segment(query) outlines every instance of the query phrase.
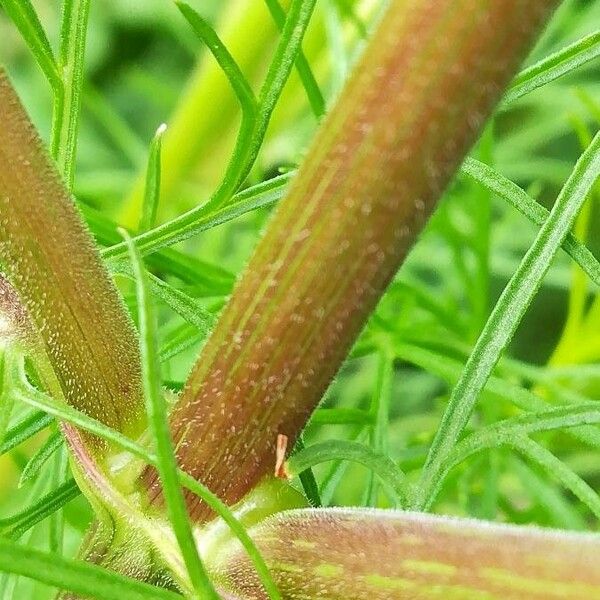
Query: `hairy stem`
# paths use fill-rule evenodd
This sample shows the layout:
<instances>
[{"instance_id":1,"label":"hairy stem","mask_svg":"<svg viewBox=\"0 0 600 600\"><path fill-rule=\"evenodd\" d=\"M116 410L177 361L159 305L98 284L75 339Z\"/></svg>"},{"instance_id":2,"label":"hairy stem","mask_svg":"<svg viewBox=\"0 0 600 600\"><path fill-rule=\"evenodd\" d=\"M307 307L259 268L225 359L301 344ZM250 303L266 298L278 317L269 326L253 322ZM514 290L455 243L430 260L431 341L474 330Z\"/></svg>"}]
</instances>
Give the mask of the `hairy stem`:
<instances>
[{"instance_id":1,"label":"hairy stem","mask_svg":"<svg viewBox=\"0 0 600 600\"><path fill-rule=\"evenodd\" d=\"M122 302L74 205L5 74L0 70L0 113L3 121L2 142L0 149L0 265L15 288L29 318L41 337L44 348L67 402L96 419L127 434L138 434L144 422L139 355L135 331L126 313Z\"/></svg>"},{"instance_id":2,"label":"hairy stem","mask_svg":"<svg viewBox=\"0 0 600 600\"><path fill-rule=\"evenodd\" d=\"M291 446L332 379L386 287L409 250L508 81L557 2L545 0L393 0L332 113L327 117L287 197L280 205L191 375L170 421L181 465L228 502L236 502L274 467L277 434L287 434ZM161 501L156 473L149 470L144 476L153 500ZM188 499L195 519L206 519L211 512L196 499Z\"/></svg>"}]
</instances>

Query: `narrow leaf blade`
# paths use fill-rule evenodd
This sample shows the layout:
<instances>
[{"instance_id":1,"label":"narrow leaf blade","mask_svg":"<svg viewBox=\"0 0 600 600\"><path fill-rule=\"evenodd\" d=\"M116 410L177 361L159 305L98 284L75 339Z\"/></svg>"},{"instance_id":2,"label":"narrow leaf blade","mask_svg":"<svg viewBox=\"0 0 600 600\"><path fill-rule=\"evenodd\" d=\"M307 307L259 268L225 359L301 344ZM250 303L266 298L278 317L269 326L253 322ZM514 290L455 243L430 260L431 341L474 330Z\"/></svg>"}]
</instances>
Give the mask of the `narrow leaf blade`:
<instances>
[{"instance_id":1,"label":"narrow leaf blade","mask_svg":"<svg viewBox=\"0 0 600 600\"><path fill-rule=\"evenodd\" d=\"M22 36L44 74L53 88L58 90L62 85L57 65L49 42L33 6L29 0L1 0L0 3L10 18L21 33Z\"/></svg>"},{"instance_id":2,"label":"narrow leaf blade","mask_svg":"<svg viewBox=\"0 0 600 600\"><path fill-rule=\"evenodd\" d=\"M181 600L181 595L130 579L94 565L67 559L55 554L51 554L20 546L10 541L0 540L0 571L22 575L61 589L75 592L85 597L100 600L162 600Z\"/></svg>"}]
</instances>

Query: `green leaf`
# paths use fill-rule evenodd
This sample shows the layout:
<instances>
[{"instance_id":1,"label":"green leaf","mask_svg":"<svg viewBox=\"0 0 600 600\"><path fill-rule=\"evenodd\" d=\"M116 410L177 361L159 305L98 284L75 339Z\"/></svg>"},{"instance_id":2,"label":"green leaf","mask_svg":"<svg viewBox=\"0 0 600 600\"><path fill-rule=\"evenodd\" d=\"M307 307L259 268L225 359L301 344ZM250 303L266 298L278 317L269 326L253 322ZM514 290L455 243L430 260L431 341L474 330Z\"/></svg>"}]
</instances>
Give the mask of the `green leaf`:
<instances>
[{"instance_id":1,"label":"green leaf","mask_svg":"<svg viewBox=\"0 0 600 600\"><path fill-rule=\"evenodd\" d=\"M76 483L73 479L69 480L54 490L36 500L32 505L27 507L17 514L7 518L0 520L0 532L2 536L16 540L27 531L62 508L66 504L75 498L81 493Z\"/></svg>"},{"instance_id":2,"label":"green leaf","mask_svg":"<svg viewBox=\"0 0 600 600\"><path fill-rule=\"evenodd\" d=\"M59 55L59 68L62 80L62 86L55 94L52 133L52 153L68 189L72 190L79 127L83 81L84 62L90 4L90 0L64 0L62 12Z\"/></svg>"},{"instance_id":3,"label":"green leaf","mask_svg":"<svg viewBox=\"0 0 600 600\"><path fill-rule=\"evenodd\" d=\"M502 108L521 97L595 59L600 56L600 31L596 31L536 63L517 75L503 98Z\"/></svg>"},{"instance_id":4,"label":"green leaf","mask_svg":"<svg viewBox=\"0 0 600 600\"><path fill-rule=\"evenodd\" d=\"M9 17L17 27L43 73L56 93L60 93L62 82L50 44L33 6L29 0L0 0L0 3Z\"/></svg>"},{"instance_id":5,"label":"green leaf","mask_svg":"<svg viewBox=\"0 0 600 600\"><path fill-rule=\"evenodd\" d=\"M374 424L371 434L371 446L374 452L385 455L389 455L389 445L388 436L390 403L393 385L393 355L389 347L385 346L379 351L379 362L376 383L370 411L374 418ZM377 506L379 487L373 473L371 473L366 493L366 506Z\"/></svg>"},{"instance_id":6,"label":"green leaf","mask_svg":"<svg viewBox=\"0 0 600 600\"><path fill-rule=\"evenodd\" d=\"M21 472L19 483L19 488L31 479L36 477L41 469L54 452L63 446L63 438L60 432L53 432L48 438L29 460Z\"/></svg>"},{"instance_id":7,"label":"green leaf","mask_svg":"<svg viewBox=\"0 0 600 600\"><path fill-rule=\"evenodd\" d=\"M189 323L193 325L201 332L206 334L214 322L214 315L195 299L153 275L148 273L149 284L151 293L165 302L174 312L178 314ZM135 278L130 266L123 261L109 264L110 269L113 273L123 275L134 280Z\"/></svg>"},{"instance_id":8,"label":"green leaf","mask_svg":"<svg viewBox=\"0 0 600 600\"><path fill-rule=\"evenodd\" d=\"M14 399L10 391L7 379L5 366L6 362L5 357L6 352L10 352L12 348L8 347L0 355L0 443L4 442L14 403Z\"/></svg>"},{"instance_id":9,"label":"green leaf","mask_svg":"<svg viewBox=\"0 0 600 600\"><path fill-rule=\"evenodd\" d=\"M86 597L101 600L181 600L182 596L120 575L89 563L66 559L59 555L46 553L5 540L0 540L0 571L12 573L31 578L62 590L68 590Z\"/></svg>"},{"instance_id":10,"label":"green leaf","mask_svg":"<svg viewBox=\"0 0 600 600\"><path fill-rule=\"evenodd\" d=\"M144 200L142 207L142 212L138 229L139 232L143 232L153 227L155 223L160 195L161 165L161 152L162 138L167 128L163 123L157 130L151 144L150 149L146 173L146 182Z\"/></svg>"},{"instance_id":11,"label":"green leaf","mask_svg":"<svg viewBox=\"0 0 600 600\"><path fill-rule=\"evenodd\" d=\"M198 552L179 482L177 471L177 461L169 429L167 409L162 391L154 309L149 296L146 273L140 256L127 233L121 230L129 246L131 261L136 282L140 336L140 347L142 362L142 375L145 401L149 427L156 447L158 469L164 499L171 524L185 563L194 595L199 598L219 598L213 586Z\"/></svg>"},{"instance_id":12,"label":"green leaf","mask_svg":"<svg viewBox=\"0 0 600 600\"><path fill-rule=\"evenodd\" d=\"M600 500L595 492L567 466L542 447L528 439L528 435L539 432L580 427L584 425L600 424L600 411L594 401L583 404L549 409L504 420L483 428L468 436L454 447L442 465L438 476L437 491L450 470L470 456L484 450L506 446L514 448L543 467L551 476L581 499L599 519L600 517Z\"/></svg>"},{"instance_id":13,"label":"green leaf","mask_svg":"<svg viewBox=\"0 0 600 600\"><path fill-rule=\"evenodd\" d=\"M304 88L312 110L315 116L319 119L325 114L325 101L308 61L301 48L296 59L295 66ZM286 14L278 0L265 0L268 8L275 22L281 31L285 27Z\"/></svg>"},{"instance_id":14,"label":"green leaf","mask_svg":"<svg viewBox=\"0 0 600 600\"><path fill-rule=\"evenodd\" d=\"M229 81L240 103L242 111L242 118L234 149L227 165L221 182L203 209L215 209L229 203L233 194L238 188L247 174L246 167L248 160L248 154L256 128L258 108L254 94L234 59L210 25L197 13L186 4L181 2L177 2L179 9L213 54Z\"/></svg>"},{"instance_id":15,"label":"green leaf","mask_svg":"<svg viewBox=\"0 0 600 600\"><path fill-rule=\"evenodd\" d=\"M318 508L322 506L318 484L311 468L308 468L298 474L298 476L305 494L312 507ZM305 449L304 441L302 436L300 436L294 448L294 454Z\"/></svg>"},{"instance_id":16,"label":"green leaf","mask_svg":"<svg viewBox=\"0 0 600 600\"><path fill-rule=\"evenodd\" d=\"M149 256L148 262L151 266L159 271L173 276L188 284L193 285L197 288L207 288L207 295L220 295L229 293L233 284L234 278L233 274L221 267L195 258L172 249L164 249ZM121 244L121 236L117 233L118 225L101 212L89 206L82 204L80 208L95 237L100 244L107 246L115 244ZM115 268L111 263L110 268Z\"/></svg>"},{"instance_id":17,"label":"green leaf","mask_svg":"<svg viewBox=\"0 0 600 600\"><path fill-rule=\"evenodd\" d=\"M394 347L397 356L412 364L418 365L428 372L438 376L454 387L459 380L464 368L463 364L439 352L434 352L416 346L405 344L399 344ZM494 403L501 401L511 404L522 410L534 413L541 413L548 409L548 404L541 398L533 393L528 389L505 379L493 375L490 376L482 393L482 397L485 401ZM600 448L600 431L596 428L582 424L567 430L574 438L587 444L594 448ZM453 452L462 445L462 442L454 447ZM537 381L543 383L543 377ZM497 439L494 433L493 438Z\"/></svg>"},{"instance_id":18,"label":"green leaf","mask_svg":"<svg viewBox=\"0 0 600 600\"><path fill-rule=\"evenodd\" d=\"M142 165L148 149L132 129L124 118L120 116L100 93L92 86L90 82L86 81L84 86L83 103L86 110L98 124L115 145L134 167Z\"/></svg>"},{"instance_id":19,"label":"green leaf","mask_svg":"<svg viewBox=\"0 0 600 600\"><path fill-rule=\"evenodd\" d=\"M228 50L214 30L203 18L186 3L176 0L176 4L183 15L199 37L211 52L226 76L240 104L244 118L253 125L256 116L257 106L255 95L241 70Z\"/></svg>"},{"instance_id":20,"label":"green leaf","mask_svg":"<svg viewBox=\"0 0 600 600\"><path fill-rule=\"evenodd\" d=\"M419 488L416 506L422 509L430 504L432 492L438 485L437 478L439 466L452 450L472 414L477 399L535 295L556 253L564 241L590 189L600 174L600 134L597 134L592 143L579 159L569 179L565 184L550 213L540 230L535 240L507 285L492 312L453 391L430 451Z\"/></svg>"},{"instance_id":21,"label":"green leaf","mask_svg":"<svg viewBox=\"0 0 600 600\"><path fill-rule=\"evenodd\" d=\"M210 208L207 203L198 208L187 212L173 220L132 238L142 255L152 253L164 247L186 239L196 234L232 220L253 210L272 205L282 197L286 185L292 177L293 173L280 176L242 191L235 195L231 203L224 207L215 209ZM125 243L119 243L101 251L103 258L115 260L123 258L127 253L127 247Z\"/></svg>"},{"instance_id":22,"label":"green leaf","mask_svg":"<svg viewBox=\"0 0 600 600\"><path fill-rule=\"evenodd\" d=\"M26 441L36 434L50 425L54 421L53 417L41 411L35 411L7 430L0 446L0 456L5 454L20 444Z\"/></svg>"},{"instance_id":23,"label":"green leaf","mask_svg":"<svg viewBox=\"0 0 600 600\"><path fill-rule=\"evenodd\" d=\"M597 519L600 519L600 498L593 488L580 477L561 460L548 450L527 437L517 435L510 441L510 445L526 457L541 466L547 473L547 474L573 493L581 502L587 506Z\"/></svg>"},{"instance_id":24,"label":"green leaf","mask_svg":"<svg viewBox=\"0 0 600 600\"><path fill-rule=\"evenodd\" d=\"M402 472L387 455L376 452L368 446L356 442L341 440L332 440L312 445L294 454L288 460L287 465L289 476L294 476L316 465L335 460L347 460L361 464L376 473L387 488L391 501L402 506L406 500L407 484L405 476Z\"/></svg>"},{"instance_id":25,"label":"green leaf","mask_svg":"<svg viewBox=\"0 0 600 600\"><path fill-rule=\"evenodd\" d=\"M467 158L462 166L461 171L509 203L518 210L533 223L541 227L548 218L549 212L517 185L490 167L472 158ZM586 246L571 233L568 233L563 242L562 247L573 259L596 285L600 287L600 263Z\"/></svg>"},{"instance_id":26,"label":"green leaf","mask_svg":"<svg viewBox=\"0 0 600 600\"><path fill-rule=\"evenodd\" d=\"M587 527L586 522L576 507L552 483L547 481L538 474L537 470L531 467L518 457L511 457L511 469L519 479L521 484L533 501L542 507L548 514L554 526L566 529L584 531Z\"/></svg>"},{"instance_id":27,"label":"green leaf","mask_svg":"<svg viewBox=\"0 0 600 600\"><path fill-rule=\"evenodd\" d=\"M256 160L272 115L293 67L301 50L301 45L312 15L317 0L292 0L281 33L280 39L259 95L257 120L246 156L246 163L240 175L240 182L244 179Z\"/></svg>"},{"instance_id":28,"label":"green leaf","mask_svg":"<svg viewBox=\"0 0 600 600\"><path fill-rule=\"evenodd\" d=\"M270 566L285 598L385 600L411 598L426 600L444 598L487 600L506 598L525 600L556 598L600 599L600 577L595 558L600 550L600 535L568 534L557 530L501 525L480 521L393 511L349 509L289 510L265 521L250 531ZM244 599L261 597L260 584L239 549L225 557L222 569L232 589Z\"/></svg>"}]
</instances>

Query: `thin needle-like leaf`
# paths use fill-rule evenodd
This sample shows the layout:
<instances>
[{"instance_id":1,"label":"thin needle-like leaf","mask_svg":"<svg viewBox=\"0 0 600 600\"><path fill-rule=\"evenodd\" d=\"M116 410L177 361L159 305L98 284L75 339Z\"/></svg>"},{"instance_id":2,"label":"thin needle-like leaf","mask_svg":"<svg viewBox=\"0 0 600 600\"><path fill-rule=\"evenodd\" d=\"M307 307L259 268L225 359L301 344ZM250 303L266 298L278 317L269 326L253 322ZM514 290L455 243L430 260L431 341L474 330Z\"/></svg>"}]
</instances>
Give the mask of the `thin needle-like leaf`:
<instances>
[{"instance_id":1,"label":"thin needle-like leaf","mask_svg":"<svg viewBox=\"0 0 600 600\"><path fill-rule=\"evenodd\" d=\"M195 209L167 223L132 238L141 254L145 255L155 252L160 249L227 222L256 209L272 205L282 198L286 186L293 177L293 172L275 178L242 191L233 196L231 203L224 207L212 209L205 208L208 203L199 209ZM103 258L120 259L127 255L127 245L121 242L104 249L101 253Z\"/></svg>"},{"instance_id":2,"label":"thin needle-like leaf","mask_svg":"<svg viewBox=\"0 0 600 600\"><path fill-rule=\"evenodd\" d=\"M181 600L181 595L148 584L142 583L89 563L67 559L59 555L46 553L5 540L0 540L0 571L16 574L37 580L48 585L80 594L85 597L100 600Z\"/></svg>"},{"instance_id":3,"label":"thin needle-like leaf","mask_svg":"<svg viewBox=\"0 0 600 600\"><path fill-rule=\"evenodd\" d=\"M600 31L596 31L534 64L517 75L511 84L503 99L501 108L542 86L566 74L600 56Z\"/></svg>"},{"instance_id":4,"label":"thin needle-like leaf","mask_svg":"<svg viewBox=\"0 0 600 600\"><path fill-rule=\"evenodd\" d=\"M214 30L200 15L184 2L176 0L177 6L188 22L216 59L227 78L240 104L244 118L253 124L257 109L257 104L255 96L243 73L228 50Z\"/></svg>"},{"instance_id":5,"label":"thin needle-like leaf","mask_svg":"<svg viewBox=\"0 0 600 600\"><path fill-rule=\"evenodd\" d=\"M376 452L385 455L389 454L389 445L388 441L390 398L393 384L393 354L387 346L380 350L378 370L374 395L371 407L371 413L373 417L374 425L371 436L371 447ZM379 487L372 473L367 489L366 506L377 506Z\"/></svg>"},{"instance_id":6,"label":"thin needle-like leaf","mask_svg":"<svg viewBox=\"0 0 600 600\"><path fill-rule=\"evenodd\" d=\"M60 93L62 86L62 82L51 47L37 14L30 0L0 0L1 5L20 32L43 73L56 93Z\"/></svg>"},{"instance_id":7,"label":"thin needle-like leaf","mask_svg":"<svg viewBox=\"0 0 600 600\"><path fill-rule=\"evenodd\" d=\"M152 274L148 274L150 289L153 295L163 300L172 310L198 329L206 335L214 321L214 316L197 301L185 293L175 288ZM134 279L131 267L123 261L115 264L111 264L111 271L116 274L120 274L129 278Z\"/></svg>"},{"instance_id":8,"label":"thin needle-like leaf","mask_svg":"<svg viewBox=\"0 0 600 600\"><path fill-rule=\"evenodd\" d=\"M241 183L253 166L263 141L273 112L301 49L301 45L315 6L316 0L292 0L291 4L282 29L281 37L258 98L258 110L256 126L247 153L244 167L240 174L239 182Z\"/></svg>"},{"instance_id":9,"label":"thin needle-like leaf","mask_svg":"<svg viewBox=\"0 0 600 600\"><path fill-rule=\"evenodd\" d=\"M62 508L66 504L82 493L73 478L69 480L51 492L38 498L34 503L17 514L5 519L0 520L0 533L4 537L16 540L27 531Z\"/></svg>"},{"instance_id":10,"label":"thin needle-like leaf","mask_svg":"<svg viewBox=\"0 0 600 600\"><path fill-rule=\"evenodd\" d=\"M199 555L177 474L177 464L174 449L169 430L166 402L162 392L154 310L149 294L146 273L140 256L127 233L122 229L123 235L128 243L132 266L136 281L143 387L149 426L156 446L158 468L168 515L182 555L186 565L192 588L198 598L212 598L218 600L219 596L213 586Z\"/></svg>"},{"instance_id":11,"label":"thin needle-like leaf","mask_svg":"<svg viewBox=\"0 0 600 600\"><path fill-rule=\"evenodd\" d=\"M290 457L287 464L288 471L290 476L296 476L307 469L322 463L334 460L347 460L361 464L376 473L385 485L393 502L403 506L406 498L406 479L402 472L387 455L376 452L368 446L355 442L340 440L333 440L312 445L298 452Z\"/></svg>"},{"instance_id":12,"label":"thin needle-like leaf","mask_svg":"<svg viewBox=\"0 0 600 600\"><path fill-rule=\"evenodd\" d=\"M456 466L464 461L470 456L482 451L503 446L513 447L530 458L535 458L530 450L534 447L527 441L522 444L517 444L517 440L525 440L529 434L560 429L568 430L600 423L600 411L592 401L582 405L555 408L507 419L483 428L468 436L454 447L441 467L437 485L430 501L434 499L448 473ZM549 462L559 460L545 455L539 450L536 454L538 462L565 486L582 498L594 513L598 515L599 502L595 493L574 473L564 464L560 467L548 469ZM545 462L539 462L546 456Z\"/></svg>"},{"instance_id":13,"label":"thin needle-like leaf","mask_svg":"<svg viewBox=\"0 0 600 600\"><path fill-rule=\"evenodd\" d=\"M86 81L83 97L83 104L85 108L115 145L133 166L141 166L148 150L123 117L119 115L98 90L93 87L90 83Z\"/></svg>"},{"instance_id":14,"label":"thin needle-like leaf","mask_svg":"<svg viewBox=\"0 0 600 600\"><path fill-rule=\"evenodd\" d=\"M533 223L540 227L544 224L548 217L549 213L546 208L541 205L532 198L520 187L490 167L468 156L461 168L461 172L467 175L509 203L518 210ZM562 247L582 269L596 285L600 287L600 263L594 256L589 249L570 232L563 241Z\"/></svg>"},{"instance_id":15,"label":"thin needle-like leaf","mask_svg":"<svg viewBox=\"0 0 600 600\"><path fill-rule=\"evenodd\" d=\"M161 166L161 149L163 136L167 129L166 124L162 124L157 130L150 146L146 175L146 182L144 200L142 207L142 212L138 229L139 232L143 232L154 227L160 196Z\"/></svg>"},{"instance_id":16,"label":"thin needle-like leaf","mask_svg":"<svg viewBox=\"0 0 600 600\"><path fill-rule=\"evenodd\" d=\"M304 492L312 507L317 508L322 506L318 484L311 468L308 468L298 474L299 479L302 485ZM304 450L305 446L303 438L300 436L297 441L294 450L296 452Z\"/></svg>"},{"instance_id":17,"label":"thin needle-like leaf","mask_svg":"<svg viewBox=\"0 0 600 600\"><path fill-rule=\"evenodd\" d=\"M296 68L305 90L314 115L318 118L323 116L325 112L325 101L311 68L302 50L300 48L296 60ZM278 0L265 0L268 8L275 22L281 31L285 24L286 14Z\"/></svg>"},{"instance_id":18,"label":"thin needle-like leaf","mask_svg":"<svg viewBox=\"0 0 600 600\"><path fill-rule=\"evenodd\" d=\"M176 2L182 13L213 54L229 81L240 103L242 111L242 118L234 149L227 165L222 181L205 206L194 210L199 211L212 210L230 202L232 196L241 183L245 176L244 168L248 160L248 154L257 126L257 117L259 109L254 94L237 64L212 27L197 13L186 4L181 2Z\"/></svg>"},{"instance_id":19,"label":"thin needle-like leaf","mask_svg":"<svg viewBox=\"0 0 600 600\"><path fill-rule=\"evenodd\" d=\"M556 201L550 215L541 228L538 235L500 297L478 339L460 378L453 391L430 451L423 474L416 506L423 508L429 506L431 493L436 486L437 472L441 463L451 451L471 416L477 399L535 295L554 257L567 235L592 186L600 174L600 132L582 155Z\"/></svg>"},{"instance_id":20,"label":"thin needle-like leaf","mask_svg":"<svg viewBox=\"0 0 600 600\"><path fill-rule=\"evenodd\" d=\"M36 477L41 469L47 461L54 453L56 451L63 446L64 440L60 432L53 432L40 448L35 453L27 463L21 472L19 483L19 487L20 487L31 479Z\"/></svg>"},{"instance_id":21,"label":"thin needle-like leaf","mask_svg":"<svg viewBox=\"0 0 600 600\"><path fill-rule=\"evenodd\" d=\"M53 120L52 145L52 153L69 191L73 185L76 150L79 127L83 79L84 62L87 34L87 29L90 5L90 0L65 0L63 6L60 41L59 64L62 81L61 91L55 94L55 102Z\"/></svg>"},{"instance_id":22,"label":"thin needle-like leaf","mask_svg":"<svg viewBox=\"0 0 600 600\"><path fill-rule=\"evenodd\" d=\"M14 398L10 392L9 385L7 378L5 353L12 351L9 346L0 356L0 443L4 442L14 403Z\"/></svg>"},{"instance_id":23,"label":"thin needle-like leaf","mask_svg":"<svg viewBox=\"0 0 600 600\"><path fill-rule=\"evenodd\" d=\"M26 417L18 423L8 429L0 446L0 456L8 452L20 444L29 439L37 433L50 425L54 421L53 417L41 411L36 411Z\"/></svg>"},{"instance_id":24,"label":"thin needle-like leaf","mask_svg":"<svg viewBox=\"0 0 600 600\"><path fill-rule=\"evenodd\" d=\"M517 435L510 441L510 445L526 457L541 466L547 473L551 477L560 483L567 489L571 491L583 504L587 506L597 519L600 519L600 498L593 488L580 477L561 460L548 450L527 437Z\"/></svg>"}]
</instances>

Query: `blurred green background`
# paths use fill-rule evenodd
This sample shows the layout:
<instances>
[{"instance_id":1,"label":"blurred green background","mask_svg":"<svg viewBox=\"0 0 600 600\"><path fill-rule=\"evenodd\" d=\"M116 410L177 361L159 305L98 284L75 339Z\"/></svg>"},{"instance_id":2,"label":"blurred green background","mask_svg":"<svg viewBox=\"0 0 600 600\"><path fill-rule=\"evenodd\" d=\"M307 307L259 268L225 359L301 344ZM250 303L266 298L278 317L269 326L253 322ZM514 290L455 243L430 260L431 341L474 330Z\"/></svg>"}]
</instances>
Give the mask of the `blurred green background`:
<instances>
[{"instance_id":1,"label":"blurred green background","mask_svg":"<svg viewBox=\"0 0 600 600\"><path fill-rule=\"evenodd\" d=\"M167 0L93 0L90 20L86 66L86 80L74 191L80 203L99 210L121 224L135 228L139 215L139 182L144 172L149 144L157 127L165 121L171 128L165 140L160 221L165 221L206 200L221 178L239 123L239 110L224 77L172 3ZM370 410L376 394L389 394L389 453L408 474L421 466L459 368L463 364L498 295L535 236L536 228L515 210L468 179L460 176L448 191L438 211L375 313L351 357L327 394L323 406ZM595 61L496 112L472 155L515 182L549 208L581 152L600 125L600 61ZM600 400L600 301L564 253L560 253L510 347L510 356L497 367L497 375L509 384L533 391L551 403L565 396ZM537 467L506 449L496 449L470 458L453 471L434 509L439 512L576 529L597 528L597 521L571 493ZM383 4L375 1L320 0L304 48L327 102L331 105ZM196 260L198 282L182 282L167 273L158 273L217 314L257 239L270 211L261 209L177 246ZM258 87L279 36L262 0L197 0L191 4L212 21L251 81ZM268 179L299 164L317 124L296 73L286 87L248 185ZM44 139L49 139L52 105L50 89L13 25L0 12L0 57ZM573 0L564 2L527 62L531 63L599 28L600 0ZM341 505L386 504L385 494L373 494L371 476L360 467L327 464L315 471L325 501ZM43 435L1 458L0 508L5 516L26 504L40 481L18 488L19 473ZM594 489L600 488L600 461L596 451L578 445L561 432L536 436ZM306 443L324 439L355 439L373 442L371 423L326 424L317 416L306 430ZM600 257L600 190L597 185L578 224L577 235ZM203 340L196 336L165 363L164 378L170 388L178 390ZM92 515L84 500L79 499L64 509L68 525L67 552L72 554ZM483 395L471 428L514 414L515 409L507 399ZM58 0L34 0L52 44L58 40L60 9ZM182 319L161 305L162 345L173 344L187 334ZM45 588L21 581L14 598L44 598ZM47 523L35 528L30 541L43 547L48 537ZM125 297L133 307L132 289L120 281Z\"/></svg>"}]
</instances>

